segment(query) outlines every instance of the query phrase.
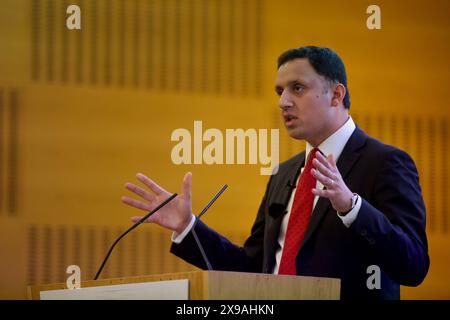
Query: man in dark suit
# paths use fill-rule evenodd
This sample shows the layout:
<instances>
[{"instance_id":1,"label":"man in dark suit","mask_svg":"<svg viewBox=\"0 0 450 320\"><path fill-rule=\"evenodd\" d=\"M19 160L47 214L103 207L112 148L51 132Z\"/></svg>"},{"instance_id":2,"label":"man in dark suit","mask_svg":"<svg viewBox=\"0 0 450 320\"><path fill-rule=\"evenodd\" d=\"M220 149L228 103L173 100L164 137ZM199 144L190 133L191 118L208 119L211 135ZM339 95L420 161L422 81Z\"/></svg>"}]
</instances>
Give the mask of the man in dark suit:
<instances>
[{"instance_id":1,"label":"man in dark suit","mask_svg":"<svg viewBox=\"0 0 450 320\"><path fill-rule=\"evenodd\" d=\"M371 138L356 126L349 114L350 101L344 64L336 53L325 47L303 47L289 50L279 57L275 89L280 98L280 109L288 134L295 139L307 140L306 150L281 164L277 173L271 176L250 235L243 247L238 247L199 221L195 225L196 233L203 245L213 268L219 270L256 272L341 278L341 299L400 299L399 285L418 286L428 273L429 261L425 228L425 209L416 168L408 153ZM195 219L191 207L191 173L185 175L183 194L150 218L148 222L154 222L174 231L172 253L205 270L206 266L191 232ZM170 194L144 175L138 173L138 179L150 189L151 193L131 183L126 184L127 188L142 197L145 202L123 197L124 203L143 210L151 210Z\"/></svg>"}]
</instances>

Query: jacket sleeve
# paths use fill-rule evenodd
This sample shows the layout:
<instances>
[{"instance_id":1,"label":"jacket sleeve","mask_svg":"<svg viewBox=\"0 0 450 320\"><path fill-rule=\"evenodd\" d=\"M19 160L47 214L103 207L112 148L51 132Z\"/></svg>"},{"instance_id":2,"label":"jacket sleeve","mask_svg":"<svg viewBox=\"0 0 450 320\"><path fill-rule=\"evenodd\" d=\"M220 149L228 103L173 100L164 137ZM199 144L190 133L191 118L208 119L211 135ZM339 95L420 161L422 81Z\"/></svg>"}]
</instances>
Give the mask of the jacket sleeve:
<instances>
[{"instance_id":1,"label":"jacket sleeve","mask_svg":"<svg viewBox=\"0 0 450 320\"><path fill-rule=\"evenodd\" d=\"M265 210L267 198L268 188L260 205L257 216L252 228L250 237L247 239L243 247L237 246L199 220L195 227L195 231L204 249L206 255L214 271L215 270L249 272L262 272L263 251L265 220ZM180 244L172 243L170 252L181 258L187 262L196 266L202 269L207 269L206 264L196 243L191 231ZM229 223L233 223L233 219L229 219Z\"/></svg>"},{"instance_id":2,"label":"jacket sleeve","mask_svg":"<svg viewBox=\"0 0 450 320\"><path fill-rule=\"evenodd\" d=\"M425 230L425 207L419 183L418 173L413 161L407 153L397 149L390 149L383 157L381 166L376 178L369 204L364 198L357 218L350 227L366 243L368 252L378 263L380 268L393 280L402 285L417 286L422 282L428 272L429 264L428 248Z\"/></svg>"}]
</instances>

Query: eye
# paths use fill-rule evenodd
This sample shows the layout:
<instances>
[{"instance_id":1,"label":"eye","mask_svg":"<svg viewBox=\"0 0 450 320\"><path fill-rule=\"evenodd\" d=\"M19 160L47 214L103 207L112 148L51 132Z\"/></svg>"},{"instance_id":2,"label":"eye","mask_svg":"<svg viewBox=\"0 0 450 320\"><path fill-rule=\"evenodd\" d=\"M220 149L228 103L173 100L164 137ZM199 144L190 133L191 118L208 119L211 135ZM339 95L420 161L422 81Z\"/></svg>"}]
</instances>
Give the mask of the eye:
<instances>
[{"instance_id":1,"label":"eye","mask_svg":"<svg viewBox=\"0 0 450 320\"><path fill-rule=\"evenodd\" d=\"M298 93L301 93L305 88L301 85L294 85L293 88L294 91Z\"/></svg>"},{"instance_id":2,"label":"eye","mask_svg":"<svg viewBox=\"0 0 450 320\"><path fill-rule=\"evenodd\" d=\"M278 88L275 90L277 95L280 96L282 95L283 89L279 88Z\"/></svg>"}]
</instances>

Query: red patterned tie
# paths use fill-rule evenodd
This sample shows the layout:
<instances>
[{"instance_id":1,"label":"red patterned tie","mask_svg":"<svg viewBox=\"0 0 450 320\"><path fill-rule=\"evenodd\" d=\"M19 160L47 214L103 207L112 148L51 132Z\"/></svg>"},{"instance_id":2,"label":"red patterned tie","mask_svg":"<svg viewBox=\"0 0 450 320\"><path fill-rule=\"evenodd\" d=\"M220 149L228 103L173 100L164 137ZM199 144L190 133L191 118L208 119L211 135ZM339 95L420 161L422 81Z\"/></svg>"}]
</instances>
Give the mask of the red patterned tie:
<instances>
[{"instance_id":1,"label":"red patterned tie","mask_svg":"<svg viewBox=\"0 0 450 320\"><path fill-rule=\"evenodd\" d=\"M313 205L314 197L311 189L316 187L316 180L311 173L313 159L316 157L317 148L313 148L308 156L308 160L300 176L296 190L293 205L291 209L290 217L288 223L280 265L278 274L296 275L296 258L306 230L309 223Z\"/></svg>"}]
</instances>

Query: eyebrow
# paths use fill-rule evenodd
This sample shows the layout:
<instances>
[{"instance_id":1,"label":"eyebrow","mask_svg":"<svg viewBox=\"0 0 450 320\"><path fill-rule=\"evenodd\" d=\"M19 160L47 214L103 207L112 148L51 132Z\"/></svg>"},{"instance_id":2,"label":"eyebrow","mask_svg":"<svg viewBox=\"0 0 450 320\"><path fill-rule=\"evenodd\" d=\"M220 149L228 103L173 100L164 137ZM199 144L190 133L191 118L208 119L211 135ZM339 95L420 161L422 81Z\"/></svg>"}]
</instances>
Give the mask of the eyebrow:
<instances>
[{"instance_id":1,"label":"eyebrow","mask_svg":"<svg viewBox=\"0 0 450 320\"><path fill-rule=\"evenodd\" d=\"M287 86L297 85L298 84L304 86L306 85L301 81L297 79L296 80L292 80L288 82ZM275 85L275 91L278 91L278 89L283 88L279 85Z\"/></svg>"}]
</instances>

